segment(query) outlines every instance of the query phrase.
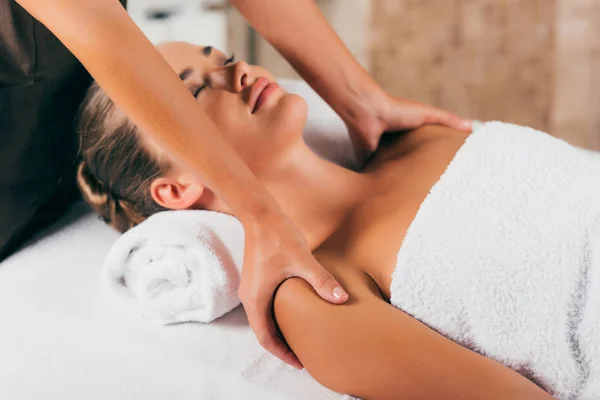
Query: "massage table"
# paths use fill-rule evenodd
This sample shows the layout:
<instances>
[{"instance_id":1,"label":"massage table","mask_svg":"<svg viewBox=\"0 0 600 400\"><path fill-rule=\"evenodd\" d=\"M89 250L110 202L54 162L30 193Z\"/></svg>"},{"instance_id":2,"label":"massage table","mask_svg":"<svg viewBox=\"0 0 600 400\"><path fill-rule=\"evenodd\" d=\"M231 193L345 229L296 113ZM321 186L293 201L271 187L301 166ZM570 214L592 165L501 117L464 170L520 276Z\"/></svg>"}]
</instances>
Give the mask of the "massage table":
<instances>
[{"instance_id":1,"label":"massage table","mask_svg":"<svg viewBox=\"0 0 600 400\"><path fill-rule=\"evenodd\" d=\"M103 259L119 234L100 220L81 202L73 205L58 222L33 238L23 249L0 264L0 400L77 400L174 399L178 400L219 399L296 399L300 400L341 399L346 397L328 390L315 381L306 371L298 371L286 365L260 347L249 326L243 308L239 307L211 324L189 323L166 326L155 325L138 315L128 313L115 302L102 286L99 278ZM305 130L305 140L323 156L350 167L356 166L345 126L328 106L304 83L299 81L281 81L282 87L305 96L309 104L309 121Z\"/></svg>"}]
</instances>

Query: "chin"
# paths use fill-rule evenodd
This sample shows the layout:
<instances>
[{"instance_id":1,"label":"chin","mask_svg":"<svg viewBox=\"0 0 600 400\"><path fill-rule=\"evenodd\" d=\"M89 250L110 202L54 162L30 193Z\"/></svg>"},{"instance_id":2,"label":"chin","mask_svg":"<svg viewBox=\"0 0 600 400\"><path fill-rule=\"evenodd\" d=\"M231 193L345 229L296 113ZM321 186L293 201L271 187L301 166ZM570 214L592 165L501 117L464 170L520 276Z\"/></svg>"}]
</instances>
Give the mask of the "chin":
<instances>
[{"instance_id":1,"label":"chin","mask_svg":"<svg viewBox=\"0 0 600 400\"><path fill-rule=\"evenodd\" d=\"M270 167L276 158L288 154L288 150L293 148L302 142L303 130L307 120L308 110L307 102L301 97L297 95L287 93L280 98L275 106L271 111L267 120L264 121L258 137L252 137L252 146L245 146L242 151L244 155L244 159L256 175L259 176L265 171L270 172Z\"/></svg>"},{"instance_id":2,"label":"chin","mask_svg":"<svg viewBox=\"0 0 600 400\"><path fill-rule=\"evenodd\" d=\"M306 123L308 114L308 105L305 99L295 94L287 93L278 103L279 112L279 122L285 124L284 129L294 131L299 131L300 136Z\"/></svg>"},{"instance_id":3,"label":"chin","mask_svg":"<svg viewBox=\"0 0 600 400\"><path fill-rule=\"evenodd\" d=\"M308 112L308 105L304 98L294 94L287 93L278 101L275 117L271 120L269 132L269 139L274 145L278 143L277 147L292 145L302 139L303 130L307 120Z\"/></svg>"}]
</instances>

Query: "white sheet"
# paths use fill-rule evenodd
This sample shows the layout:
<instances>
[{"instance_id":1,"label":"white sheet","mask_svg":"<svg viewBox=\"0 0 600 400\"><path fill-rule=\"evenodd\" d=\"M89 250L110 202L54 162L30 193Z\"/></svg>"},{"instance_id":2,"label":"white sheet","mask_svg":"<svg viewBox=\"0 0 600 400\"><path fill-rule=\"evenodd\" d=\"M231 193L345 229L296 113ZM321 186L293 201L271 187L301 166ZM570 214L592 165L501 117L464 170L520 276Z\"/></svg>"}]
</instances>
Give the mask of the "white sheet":
<instances>
[{"instance_id":1,"label":"white sheet","mask_svg":"<svg viewBox=\"0 0 600 400\"><path fill-rule=\"evenodd\" d=\"M305 372L299 372L277 360L259 346L248 325L243 309L238 308L212 324L183 324L165 327L155 325L117 308L101 287L99 277L100 265L107 251L118 235L88 211L81 203L74 206L61 222L40 236L40 240L0 264L0 399L12 400L47 399L53 400L208 399L339 399L344 397L322 387ZM307 142L320 143L322 153L347 165L352 165L351 149L343 125L304 83L286 82L285 87L302 93L309 98L310 117ZM319 138L314 134L318 129L325 130Z\"/></svg>"}]
</instances>

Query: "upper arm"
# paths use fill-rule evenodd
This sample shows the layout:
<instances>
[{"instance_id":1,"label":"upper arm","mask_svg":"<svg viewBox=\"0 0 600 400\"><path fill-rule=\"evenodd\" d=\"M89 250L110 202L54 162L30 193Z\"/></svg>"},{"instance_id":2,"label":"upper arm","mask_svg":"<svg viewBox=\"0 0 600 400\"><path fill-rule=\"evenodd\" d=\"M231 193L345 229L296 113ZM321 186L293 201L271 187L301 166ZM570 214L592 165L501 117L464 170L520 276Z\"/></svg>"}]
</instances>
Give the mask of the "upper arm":
<instances>
[{"instance_id":1,"label":"upper arm","mask_svg":"<svg viewBox=\"0 0 600 400\"><path fill-rule=\"evenodd\" d=\"M350 297L345 305L333 305L321 299L305 281L297 278L289 279L281 285L275 297L274 310L277 322L287 342L311 375L326 387L341 393L348 393L364 399L430 399L434 398L455 399L501 399L512 398L543 399L552 398L536 386L515 372L493 361L460 346L444 337L382 300L377 289L367 276L359 273L352 272L336 278L349 293Z\"/></svg>"}]
</instances>

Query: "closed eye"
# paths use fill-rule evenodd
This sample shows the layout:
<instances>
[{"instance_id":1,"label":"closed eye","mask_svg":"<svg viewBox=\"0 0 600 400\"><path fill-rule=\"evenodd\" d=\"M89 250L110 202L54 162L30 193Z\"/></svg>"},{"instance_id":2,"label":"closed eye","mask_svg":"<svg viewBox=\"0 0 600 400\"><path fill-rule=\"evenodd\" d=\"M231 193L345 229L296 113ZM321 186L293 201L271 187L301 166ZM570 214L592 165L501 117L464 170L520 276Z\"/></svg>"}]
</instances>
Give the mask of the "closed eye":
<instances>
[{"instance_id":1,"label":"closed eye","mask_svg":"<svg viewBox=\"0 0 600 400\"><path fill-rule=\"evenodd\" d=\"M196 99L198 97L202 91L208 87L208 84L204 84L199 87L192 89L192 93ZM223 66L226 66L235 62L235 54L232 54L230 57L223 62Z\"/></svg>"},{"instance_id":2,"label":"closed eye","mask_svg":"<svg viewBox=\"0 0 600 400\"><path fill-rule=\"evenodd\" d=\"M232 54L228 59L224 61L223 65L225 66L234 62L235 62L235 54Z\"/></svg>"},{"instance_id":3,"label":"closed eye","mask_svg":"<svg viewBox=\"0 0 600 400\"><path fill-rule=\"evenodd\" d=\"M199 87L193 90L193 94L195 98L198 98L199 94L205 89L208 87L206 86L208 85L204 84Z\"/></svg>"}]
</instances>

